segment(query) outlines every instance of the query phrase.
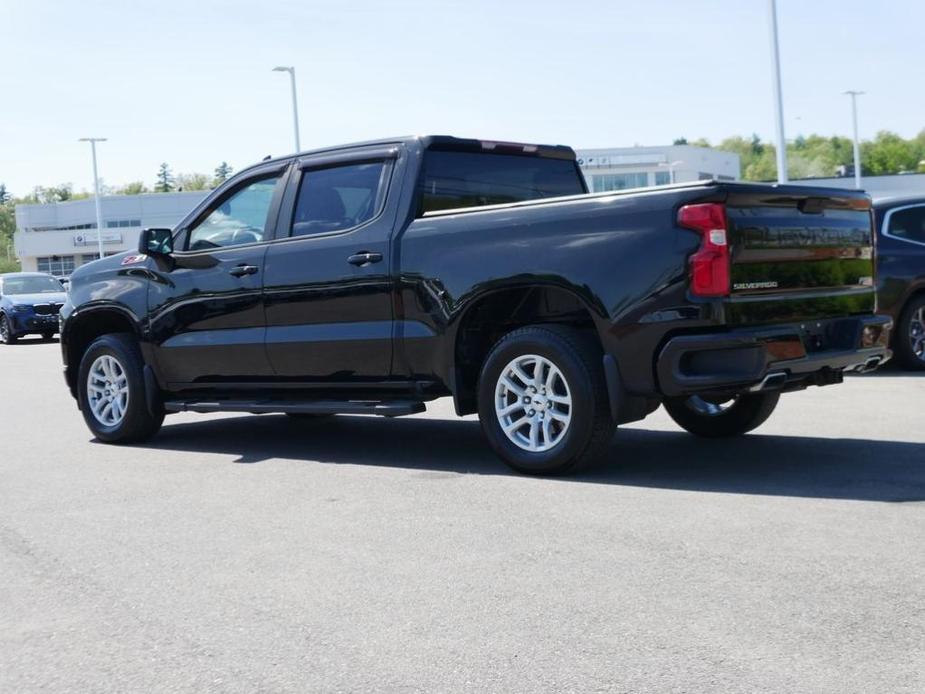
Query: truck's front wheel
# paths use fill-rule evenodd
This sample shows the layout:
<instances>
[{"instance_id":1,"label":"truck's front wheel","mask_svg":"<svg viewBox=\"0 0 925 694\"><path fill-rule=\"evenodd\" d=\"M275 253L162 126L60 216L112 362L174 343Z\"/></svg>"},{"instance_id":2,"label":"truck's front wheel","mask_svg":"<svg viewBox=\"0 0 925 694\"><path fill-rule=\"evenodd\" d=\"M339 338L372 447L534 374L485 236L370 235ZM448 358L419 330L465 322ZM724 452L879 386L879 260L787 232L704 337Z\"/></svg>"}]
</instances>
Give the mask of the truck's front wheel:
<instances>
[{"instance_id":1,"label":"truck's front wheel","mask_svg":"<svg viewBox=\"0 0 925 694\"><path fill-rule=\"evenodd\" d=\"M725 401L698 396L665 399L663 404L667 412L676 423L689 432L699 436L711 438L731 437L743 434L754 429L766 421L776 407L780 396L780 392L742 394Z\"/></svg>"},{"instance_id":2,"label":"truck's front wheel","mask_svg":"<svg viewBox=\"0 0 925 694\"><path fill-rule=\"evenodd\" d=\"M527 474L563 474L574 471L601 455L613 437L614 425L609 409L600 351L594 343L579 331L559 326L531 326L511 332L496 344L483 364L479 384L479 416L483 431L497 454L514 469Z\"/></svg>"},{"instance_id":3,"label":"truck's front wheel","mask_svg":"<svg viewBox=\"0 0 925 694\"><path fill-rule=\"evenodd\" d=\"M136 340L133 336L125 334L111 334L100 337L91 344L82 358L79 370L78 393L80 407L87 425L99 440L110 443L123 444L143 441L151 437L160 429L164 416L163 412L152 414L149 410L145 391L144 362Z\"/></svg>"}]
</instances>

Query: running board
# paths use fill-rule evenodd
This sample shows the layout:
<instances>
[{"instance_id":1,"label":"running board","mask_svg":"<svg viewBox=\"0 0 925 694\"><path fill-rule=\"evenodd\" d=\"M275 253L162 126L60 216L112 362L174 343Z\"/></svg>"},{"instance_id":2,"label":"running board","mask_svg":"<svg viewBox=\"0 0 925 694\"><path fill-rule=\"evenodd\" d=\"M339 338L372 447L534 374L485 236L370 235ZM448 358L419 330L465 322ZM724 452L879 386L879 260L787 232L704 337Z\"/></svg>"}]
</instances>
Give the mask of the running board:
<instances>
[{"instance_id":1,"label":"running board","mask_svg":"<svg viewBox=\"0 0 925 694\"><path fill-rule=\"evenodd\" d=\"M164 408L169 412L192 412L203 413L226 412L244 412L253 414L278 413L333 414L372 415L395 417L425 412L425 403L418 401L397 400L389 401L330 400L295 401L291 400L226 400L192 399L190 400L171 400L164 402Z\"/></svg>"}]
</instances>

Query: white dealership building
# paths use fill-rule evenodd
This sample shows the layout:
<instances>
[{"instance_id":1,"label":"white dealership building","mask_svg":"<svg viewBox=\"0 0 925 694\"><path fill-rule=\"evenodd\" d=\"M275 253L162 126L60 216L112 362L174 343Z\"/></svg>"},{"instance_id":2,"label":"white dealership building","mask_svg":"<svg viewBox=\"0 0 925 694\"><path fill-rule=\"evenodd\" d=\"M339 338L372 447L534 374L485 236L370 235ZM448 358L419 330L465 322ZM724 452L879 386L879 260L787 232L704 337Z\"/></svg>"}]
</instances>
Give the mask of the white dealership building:
<instances>
[{"instance_id":1,"label":"white dealership building","mask_svg":"<svg viewBox=\"0 0 925 694\"><path fill-rule=\"evenodd\" d=\"M577 156L591 191L600 192L714 178L721 180L737 180L740 176L739 158L737 154L688 145L655 147L637 147L577 150ZM50 204L16 205L16 221L15 250L24 270L48 272L57 276L68 276L75 268L99 258L94 200L90 199ZM102 233L104 253L108 255L136 248L140 229L147 227L172 227L196 205L209 191L105 196L101 198L103 226Z\"/></svg>"},{"instance_id":2,"label":"white dealership building","mask_svg":"<svg viewBox=\"0 0 925 694\"><path fill-rule=\"evenodd\" d=\"M636 147L575 150L590 191L599 192L711 179L732 181L740 178L740 157L735 153L688 145Z\"/></svg>"},{"instance_id":3,"label":"white dealership building","mask_svg":"<svg viewBox=\"0 0 925 694\"><path fill-rule=\"evenodd\" d=\"M78 266L98 259L98 234L94 199L88 199L49 204L16 205L15 251L24 271L48 272L57 276L67 276ZM137 248L139 232L146 227L172 227L207 195L208 191L106 196L101 198L103 254L109 255Z\"/></svg>"}]
</instances>

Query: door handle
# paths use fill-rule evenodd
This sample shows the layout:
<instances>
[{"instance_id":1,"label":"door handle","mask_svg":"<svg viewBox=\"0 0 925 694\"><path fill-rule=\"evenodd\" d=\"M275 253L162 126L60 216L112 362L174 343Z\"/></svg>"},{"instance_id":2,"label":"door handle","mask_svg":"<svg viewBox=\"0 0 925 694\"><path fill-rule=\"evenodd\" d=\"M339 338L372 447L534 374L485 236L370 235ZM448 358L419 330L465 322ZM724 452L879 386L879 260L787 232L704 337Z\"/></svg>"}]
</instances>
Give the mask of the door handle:
<instances>
[{"instance_id":1,"label":"door handle","mask_svg":"<svg viewBox=\"0 0 925 694\"><path fill-rule=\"evenodd\" d=\"M243 264L230 269L228 273L235 277L242 277L248 275L252 275L258 273L258 266Z\"/></svg>"},{"instance_id":2,"label":"door handle","mask_svg":"<svg viewBox=\"0 0 925 694\"><path fill-rule=\"evenodd\" d=\"M379 262L383 260L383 255L378 252L372 252L364 251L352 255L348 257L347 262L354 265L363 266Z\"/></svg>"}]
</instances>

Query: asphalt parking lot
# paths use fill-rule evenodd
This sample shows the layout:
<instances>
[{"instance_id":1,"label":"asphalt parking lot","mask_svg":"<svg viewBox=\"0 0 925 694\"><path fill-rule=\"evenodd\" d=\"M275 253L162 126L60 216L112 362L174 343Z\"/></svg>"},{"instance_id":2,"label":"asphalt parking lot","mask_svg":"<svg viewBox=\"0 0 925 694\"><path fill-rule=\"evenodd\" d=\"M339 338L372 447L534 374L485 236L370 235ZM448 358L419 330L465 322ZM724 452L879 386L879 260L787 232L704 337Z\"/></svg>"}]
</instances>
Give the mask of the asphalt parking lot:
<instances>
[{"instance_id":1,"label":"asphalt parking lot","mask_svg":"<svg viewBox=\"0 0 925 694\"><path fill-rule=\"evenodd\" d=\"M58 691L318 691L925 692L925 378L893 371L850 379L847 384L786 396L772 419L756 433L734 441L704 442L683 433L662 413L618 432L606 466L571 479L532 479L511 474L484 446L475 419L457 420L448 401L434 402L424 416L394 420L342 417L305 424L278 417L174 415L157 438L144 446L120 449L93 442L62 383L57 344L24 343L0 349L0 692Z\"/></svg>"}]
</instances>

